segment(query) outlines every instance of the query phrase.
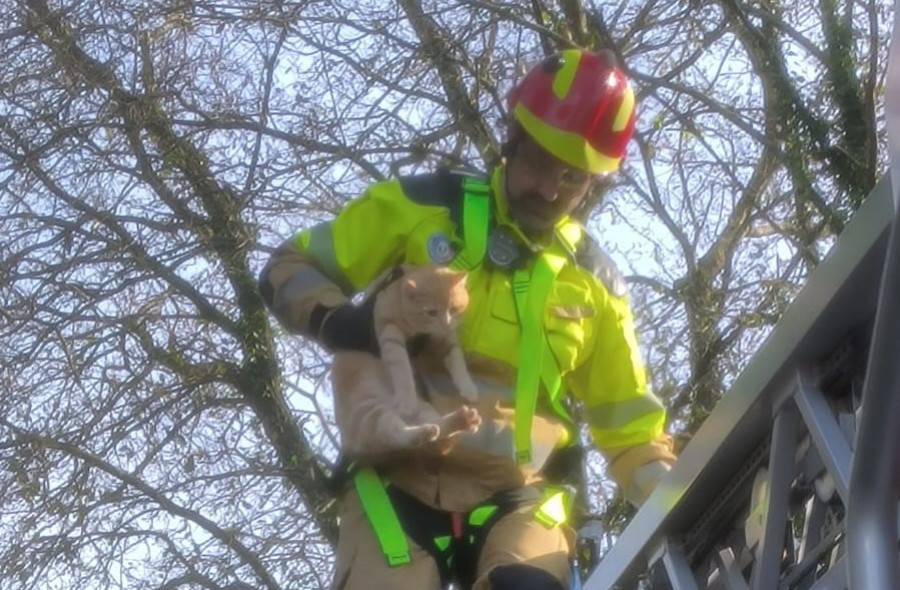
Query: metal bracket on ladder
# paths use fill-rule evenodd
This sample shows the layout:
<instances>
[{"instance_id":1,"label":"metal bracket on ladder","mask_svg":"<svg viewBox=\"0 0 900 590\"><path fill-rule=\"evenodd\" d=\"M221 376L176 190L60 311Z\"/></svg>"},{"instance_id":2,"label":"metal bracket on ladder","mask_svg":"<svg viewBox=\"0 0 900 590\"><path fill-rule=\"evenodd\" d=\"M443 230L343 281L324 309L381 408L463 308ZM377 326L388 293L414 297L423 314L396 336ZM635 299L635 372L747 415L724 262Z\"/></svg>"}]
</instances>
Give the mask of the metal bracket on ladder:
<instances>
[{"instance_id":1,"label":"metal bracket on ladder","mask_svg":"<svg viewBox=\"0 0 900 590\"><path fill-rule=\"evenodd\" d=\"M865 344L871 339L879 297L875 290L861 291L859 285L880 285L888 255L888 241L894 210L890 184L884 178L845 229L828 258L820 264L767 340L682 453L672 472L663 480L583 586L585 590L632 590L636 588L687 590L846 590L854 556L848 539L848 507L853 503L854 441L866 363L876 351L890 369L900 368L900 339L878 351ZM882 395L883 421L892 420L894 432L900 432L900 406ZM900 588L900 583L882 566L880 586L858 586L852 590L868 590L875 587ZM900 281L880 293L882 301L900 302ZM900 335L900 312L880 312ZM880 463L874 474L884 487L891 472ZM891 453L886 449L867 455L869 461L887 460ZM869 529L888 526L866 514ZM890 530L896 556L896 528ZM865 433L856 433L858 441L866 440Z\"/></svg>"}]
</instances>

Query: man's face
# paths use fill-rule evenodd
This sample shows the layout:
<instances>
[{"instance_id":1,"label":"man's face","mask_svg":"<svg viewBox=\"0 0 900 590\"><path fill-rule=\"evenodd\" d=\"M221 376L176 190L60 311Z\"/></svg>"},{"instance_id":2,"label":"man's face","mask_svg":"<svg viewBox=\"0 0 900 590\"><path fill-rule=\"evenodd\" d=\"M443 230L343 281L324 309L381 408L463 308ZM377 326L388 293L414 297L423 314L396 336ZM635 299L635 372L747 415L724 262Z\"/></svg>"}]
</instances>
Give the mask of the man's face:
<instances>
[{"instance_id":1,"label":"man's face","mask_svg":"<svg viewBox=\"0 0 900 590\"><path fill-rule=\"evenodd\" d=\"M569 166L545 150L525 134L517 144L514 152L508 159L506 170L506 189L510 215L518 224L524 233L530 237L537 237L552 229L556 222L569 213L580 203L595 179L591 174Z\"/></svg>"}]
</instances>

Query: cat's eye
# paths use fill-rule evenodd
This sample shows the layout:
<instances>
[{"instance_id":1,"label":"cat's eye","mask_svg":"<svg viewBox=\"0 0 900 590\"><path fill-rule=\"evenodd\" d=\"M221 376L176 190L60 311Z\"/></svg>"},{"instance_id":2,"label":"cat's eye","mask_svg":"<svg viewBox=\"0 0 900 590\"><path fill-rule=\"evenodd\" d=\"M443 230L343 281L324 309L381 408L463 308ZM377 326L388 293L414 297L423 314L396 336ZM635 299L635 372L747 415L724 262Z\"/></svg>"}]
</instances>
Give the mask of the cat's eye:
<instances>
[{"instance_id":1,"label":"cat's eye","mask_svg":"<svg viewBox=\"0 0 900 590\"><path fill-rule=\"evenodd\" d=\"M426 313L430 317L434 318L438 316L438 310L434 309L428 309Z\"/></svg>"}]
</instances>

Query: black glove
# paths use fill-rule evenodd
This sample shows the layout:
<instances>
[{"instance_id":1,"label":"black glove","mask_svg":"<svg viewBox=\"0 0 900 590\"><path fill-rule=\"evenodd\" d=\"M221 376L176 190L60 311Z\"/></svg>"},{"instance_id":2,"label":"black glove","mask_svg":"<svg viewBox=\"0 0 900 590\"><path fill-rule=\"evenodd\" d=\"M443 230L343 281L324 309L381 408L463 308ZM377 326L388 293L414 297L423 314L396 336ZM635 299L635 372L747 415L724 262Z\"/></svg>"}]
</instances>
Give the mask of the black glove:
<instances>
[{"instance_id":1,"label":"black glove","mask_svg":"<svg viewBox=\"0 0 900 590\"><path fill-rule=\"evenodd\" d=\"M371 297L360 305L347 304L333 310L320 306L316 306L310 321L313 333L317 333L322 344L333 351L346 350L353 350L367 352L378 355L379 347L375 336L373 316L375 297Z\"/></svg>"}]
</instances>

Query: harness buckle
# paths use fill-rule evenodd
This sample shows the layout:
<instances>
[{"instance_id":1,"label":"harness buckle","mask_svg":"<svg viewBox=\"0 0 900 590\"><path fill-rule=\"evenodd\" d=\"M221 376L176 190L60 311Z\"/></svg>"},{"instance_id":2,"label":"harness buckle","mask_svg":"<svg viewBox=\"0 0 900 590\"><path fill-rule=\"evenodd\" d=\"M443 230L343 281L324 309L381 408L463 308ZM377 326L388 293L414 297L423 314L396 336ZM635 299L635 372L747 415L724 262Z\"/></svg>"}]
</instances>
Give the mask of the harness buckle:
<instances>
[{"instance_id":1,"label":"harness buckle","mask_svg":"<svg viewBox=\"0 0 900 590\"><path fill-rule=\"evenodd\" d=\"M411 562L411 557L409 552L401 553L386 553L385 556L388 563L390 567L395 567L408 564Z\"/></svg>"}]
</instances>

